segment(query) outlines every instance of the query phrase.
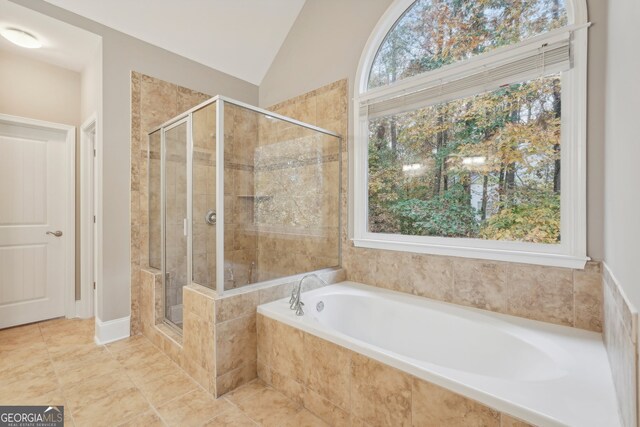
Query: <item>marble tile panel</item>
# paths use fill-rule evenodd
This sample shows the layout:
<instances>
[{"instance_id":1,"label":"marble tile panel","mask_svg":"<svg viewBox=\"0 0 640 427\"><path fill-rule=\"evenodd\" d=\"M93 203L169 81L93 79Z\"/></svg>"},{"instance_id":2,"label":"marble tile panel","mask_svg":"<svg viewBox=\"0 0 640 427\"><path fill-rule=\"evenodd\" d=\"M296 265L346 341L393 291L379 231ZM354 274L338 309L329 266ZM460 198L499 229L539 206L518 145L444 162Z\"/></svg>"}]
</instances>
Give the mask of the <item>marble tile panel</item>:
<instances>
[{"instance_id":1,"label":"marble tile panel","mask_svg":"<svg viewBox=\"0 0 640 427\"><path fill-rule=\"evenodd\" d=\"M612 289L617 286L614 282L604 286L604 329L603 337L611 368L614 386L618 400L619 411L622 423L625 427L636 426L637 420L637 414L638 396L637 392L638 370L637 348L629 333L627 321L624 314L625 308L618 306L623 300L616 297Z\"/></svg>"},{"instance_id":2,"label":"marble tile panel","mask_svg":"<svg viewBox=\"0 0 640 427\"><path fill-rule=\"evenodd\" d=\"M347 427L351 424L349 411L345 411L313 391L307 388L304 395L304 407L328 424L337 427Z\"/></svg>"},{"instance_id":3,"label":"marble tile panel","mask_svg":"<svg viewBox=\"0 0 640 427\"><path fill-rule=\"evenodd\" d=\"M504 264L489 262L489 261L465 259L459 258L454 263L454 295L453 302L459 304L488 310L506 313L508 305L508 296L506 278L506 268Z\"/></svg>"},{"instance_id":4,"label":"marble tile panel","mask_svg":"<svg viewBox=\"0 0 640 427\"><path fill-rule=\"evenodd\" d=\"M306 386L328 401L341 408L348 411L350 407L350 371L352 354L350 350L309 334L304 334L304 351L305 369L307 373L306 380Z\"/></svg>"},{"instance_id":5,"label":"marble tile panel","mask_svg":"<svg viewBox=\"0 0 640 427\"><path fill-rule=\"evenodd\" d=\"M508 313L514 315L542 321L570 326L573 326L573 310L574 306L573 293L573 277L570 269L517 264L508 264L507 269L507 284L509 296L508 301Z\"/></svg>"},{"instance_id":6,"label":"marble tile panel","mask_svg":"<svg viewBox=\"0 0 640 427\"><path fill-rule=\"evenodd\" d=\"M300 411L301 407L288 399L282 394L270 388L263 388L256 393L252 394L247 398L238 400L236 405L253 420L262 425L278 427L283 426L296 415Z\"/></svg>"},{"instance_id":7,"label":"marble tile panel","mask_svg":"<svg viewBox=\"0 0 640 427\"><path fill-rule=\"evenodd\" d=\"M220 323L229 320L255 313L259 300L259 292L253 291L216 299L215 316L216 323Z\"/></svg>"},{"instance_id":8,"label":"marble tile panel","mask_svg":"<svg viewBox=\"0 0 640 427\"><path fill-rule=\"evenodd\" d=\"M270 360L272 369L301 383L305 383L304 354L304 333L299 329L291 327L280 322L273 322L271 350Z\"/></svg>"},{"instance_id":9,"label":"marble tile panel","mask_svg":"<svg viewBox=\"0 0 640 427\"><path fill-rule=\"evenodd\" d=\"M245 316L224 322L217 325L216 330L217 351L216 354L216 368L218 376L225 374L251 361L256 361L256 318L255 314Z\"/></svg>"},{"instance_id":10,"label":"marble tile panel","mask_svg":"<svg viewBox=\"0 0 640 427\"><path fill-rule=\"evenodd\" d=\"M448 426L453 427L467 427L471 426L484 427L500 427L500 413L481 404L449 391L443 388L413 377L413 400L412 413L413 425L428 427Z\"/></svg>"},{"instance_id":11,"label":"marble tile panel","mask_svg":"<svg viewBox=\"0 0 640 427\"><path fill-rule=\"evenodd\" d=\"M302 406L304 404L305 386L301 383L276 371L272 372L270 385L275 389L282 393L292 401Z\"/></svg>"},{"instance_id":12,"label":"marble tile panel","mask_svg":"<svg viewBox=\"0 0 640 427\"><path fill-rule=\"evenodd\" d=\"M574 294L574 305L575 309L574 326L580 328L602 333L603 309L603 293L602 276L600 268L588 268L583 271L577 270L573 270Z\"/></svg>"},{"instance_id":13,"label":"marble tile panel","mask_svg":"<svg viewBox=\"0 0 640 427\"><path fill-rule=\"evenodd\" d=\"M215 380L215 389L213 384L210 386L212 390L215 390L216 395L219 396L223 395L257 378L257 372L256 361L254 360L246 363L238 368L219 376Z\"/></svg>"},{"instance_id":14,"label":"marble tile panel","mask_svg":"<svg viewBox=\"0 0 640 427\"><path fill-rule=\"evenodd\" d=\"M372 425L381 426L410 426L412 417L412 383L409 375L368 358L355 352L352 356L351 373L351 411L352 415Z\"/></svg>"}]
</instances>

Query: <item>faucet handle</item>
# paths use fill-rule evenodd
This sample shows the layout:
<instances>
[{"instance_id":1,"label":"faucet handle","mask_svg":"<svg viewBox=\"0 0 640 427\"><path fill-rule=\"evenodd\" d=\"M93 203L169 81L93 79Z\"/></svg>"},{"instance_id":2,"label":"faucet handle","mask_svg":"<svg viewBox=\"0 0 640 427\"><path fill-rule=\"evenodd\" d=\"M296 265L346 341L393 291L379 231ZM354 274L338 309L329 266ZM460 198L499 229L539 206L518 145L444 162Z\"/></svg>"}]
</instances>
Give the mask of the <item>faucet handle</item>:
<instances>
[{"instance_id":1,"label":"faucet handle","mask_svg":"<svg viewBox=\"0 0 640 427\"><path fill-rule=\"evenodd\" d=\"M302 307L304 306L304 303L301 301L300 301L296 309L296 313L295 311L296 316L302 316L304 315L304 311Z\"/></svg>"}]
</instances>

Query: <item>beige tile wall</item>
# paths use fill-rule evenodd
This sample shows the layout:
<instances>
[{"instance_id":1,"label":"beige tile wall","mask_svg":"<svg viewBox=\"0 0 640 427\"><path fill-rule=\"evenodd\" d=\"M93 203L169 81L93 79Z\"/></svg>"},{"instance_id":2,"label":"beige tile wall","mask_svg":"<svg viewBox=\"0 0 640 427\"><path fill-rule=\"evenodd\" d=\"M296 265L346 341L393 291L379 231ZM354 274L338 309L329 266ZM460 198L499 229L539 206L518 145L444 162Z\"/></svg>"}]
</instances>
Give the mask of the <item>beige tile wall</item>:
<instances>
[{"instance_id":1,"label":"beige tile wall","mask_svg":"<svg viewBox=\"0 0 640 427\"><path fill-rule=\"evenodd\" d=\"M346 208L346 139L339 141L334 137L322 134L283 122L275 122L261 117L260 124L260 146L257 153L256 191L261 194L268 194L269 198L256 210L257 224L260 229L258 240L258 261L260 281L340 265L340 237L345 230L346 216L339 216L340 206ZM334 132L340 135L347 135L345 121L339 118L344 114L346 119L346 107L341 96L346 81L341 81L267 108L272 111ZM343 156L342 167L344 181L339 182L341 164L339 153L341 147Z\"/></svg>"},{"instance_id":2,"label":"beige tile wall","mask_svg":"<svg viewBox=\"0 0 640 427\"><path fill-rule=\"evenodd\" d=\"M340 194L339 171L339 159L340 139L282 121L259 115L259 144L255 152L255 191L258 196L255 207L255 226L259 231L257 244L259 281L263 281L339 265L339 211L338 206ZM308 118L316 114L315 97L307 101L314 106L301 113L301 117Z\"/></svg>"},{"instance_id":3,"label":"beige tile wall","mask_svg":"<svg viewBox=\"0 0 640 427\"><path fill-rule=\"evenodd\" d=\"M176 363L209 392L216 395L216 356L214 314L215 310L215 292L205 287L198 285L190 285L183 288L183 330L181 335L170 327L163 323L162 302L162 296L163 288L161 280L161 272L153 269L141 269L141 297L140 301L141 325L141 332Z\"/></svg>"},{"instance_id":4,"label":"beige tile wall","mask_svg":"<svg viewBox=\"0 0 640 427\"><path fill-rule=\"evenodd\" d=\"M224 172L225 204L225 240L224 244L225 252L225 289L234 289L250 283L251 270L257 268L257 242L256 231L253 226L254 220L254 181L254 154L258 140L258 114L226 102L224 112L225 136L225 168Z\"/></svg>"},{"instance_id":5,"label":"beige tile wall","mask_svg":"<svg viewBox=\"0 0 640 427\"><path fill-rule=\"evenodd\" d=\"M181 335L163 323L163 289L160 270L145 268L141 272L141 332L168 355L209 392L218 397L256 378L257 374L257 342L256 309L257 305L273 301L289 295L297 282L286 283L242 293L220 297L211 289L195 284L183 288L184 302L184 321ZM318 275L329 283L345 281L344 270L326 270ZM321 284L308 279L305 283L303 290L312 290Z\"/></svg>"},{"instance_id":6,"label":"beige tile wall","mask_svg":"<svg viewBox=\"0 0 640 427\"><path fill-rule=\"evenodd\" d=\"M584 270L525 265L451 257L446 257L354 247L347 237L347 193L343 191L341 204L342 210L342 264L349 280L444 301L532 319L597 331L602 331L602 291L601 266L599 262L589 262ZM343 150L347 148L347 141L353 139L348 133L348 80L342 80L271 107L275 111L348 136L344 139ZM352 153L344 152L342 166L344 171L348 170L348 156ZM348 188L348 175L344 173L342 179L342 188Z\"/></svg>"},{"instance_id":7,"label":"beige tile wall","mask_svg":"<svg viewBox=\"0 0 640 427\"><path fill-rule=\"evenodd\" d=\"M131 72L131 196L130 200L131 234L131 331L133 335L141 332L140 300L141 268L149 265L149 212L148 208L149 190L147 177L148 165L148 132L181 112L185 111L211 97L210 96L136 72Z\"/></svg>"},{"instance_id":8,"label":"beige tile wall","mask_svg":"<svg viewBox=\"0 0 640 427\"><path fill-rule=\"evenodd\" d=\"M217 352L216 357L216 390L218 395L222 395L255 378L257 374L257 346L256 307L261 304L273 301L290 295L298 280L291 282L221 297L216 297L215 304L215 335ZM345 280L344 270L327 270L318 274L321 278L329 283L336 283ZM311 280L306 280L303 290L310 290L320 286L319 282Z\"/></svg>"},{"instance_id":9,"label":"beige tile wall","mask_svg":"<svg viewBox=\"0 0 640 427\"><path fill-rule=\"evenodd\" d=\"M604 340L610 363L622 421L625 427L636 427L638 422L638 385L639 381L637 329L638 315L635 309L629 304L620 287L605 264L603 277L604 285Z\"/></svg>"},{"instance_id":10,"label":"beige tile wall","mask_svg":"<svg viewBox=\"0 0 640 427\"><path fill-rule=\"evenodd\" d=\"M486 426L516 426L525 427L531 425L484 405L366 357L270 318L257 314L258 342L258 374L261 379L306 408L331 426Z\"/></svg>"},{"instance_id":11,"label":"beige tile wall","mask_svg":"<svg viewBox=\"0 0 640 427\"><path fill-rule=\"evenodd\" d=\"M179 308L182 304L182 287L187 284L187 240L183 232L183 220L186 216L187 204L187 175L186 128L182 125L173 129L165 134L166 146L165 176L166 200L166 212L165 216L166 232L165 244L166 248L166 275L165 298L166 317L177 325L182 323L182 312ZM150 218L156 212L150 211ZM155 184L150 181L149 186ZM156 231L156 227L150 228Z\"/></svg>"},{"instance_id":12,"label":"beige tile wall","mask_svg":"<svg viewBox=\"0 0 640 427\"><path fill-rule=\"evenodd\" d=\"M305 390L301 397L306 404L339 419L344 411L319 394L320 385L292 380L288 365L272 367L269 363L258 363L257 348L260 336L257 332L255 306L287 296L296 284L291 283L219 297L212 291L195 285L184 288L185 320L183 338L161 324L155 325L161 314L162 288L159 284L159 274L145 273L141 295L139 265L146 265L148 252L146 232L148 223L146 180L140 181L140 170L146 171L146 146L141 147L140 134L146 136L146 129L153 127L149 123L159 123L174 116L175 112L156 112L158 102L170 105L176 98L176 110L189 102L196 104L197 94L188 97L182 88L172 94L168 83L134 73L132 80L133 120L132 135L140 135L132 146L139 155L132 158L132 333L143 330L200 382L216 395L223 394L255 377L257 373L282 389ZM343 190L340 203L342 215L341 234L345 271L340 269L326 274L325 280L336 282L348 279L441 300L547 321L594 330L601 330L602 288L600 263L589 263L585 271L520 265L354 248L347 239L347 195ZM273 107L274 111L347 135L347 81L343 80ZM378 404L364 401L353 409L357 417L366 419ZM343 146L342 168L346 171L348 163L346 142ZM141 124L140 107L145 93L145 125ZM407 411L401 402L389 410ZM347 188L347 173L342 174L342 188ZM390 386L406 390L406 385L394 383ZM140 304L145 317L141 326ZM369 369L368 363L362 362L363 369ZM336 205L322 207L337 210ZM234 212L231 202L226 208ZM415 385L410 381L412 395Z\"/></svg>"},{"instance_id":13,"label":"beige tile wall","mask_svg":"<svg viewBox=\"0 0 640 427\"><path fill-rule=\"evenodd\" d=\"M193 140L194 144L193 163L193 217L192 221L193 233L193 281L206 287L215 288L216 268L216 227L207 223L205 218L208 211L216 209L216 119L217 103L213 103L193 113Z\"/></svg>"}]
</instances>

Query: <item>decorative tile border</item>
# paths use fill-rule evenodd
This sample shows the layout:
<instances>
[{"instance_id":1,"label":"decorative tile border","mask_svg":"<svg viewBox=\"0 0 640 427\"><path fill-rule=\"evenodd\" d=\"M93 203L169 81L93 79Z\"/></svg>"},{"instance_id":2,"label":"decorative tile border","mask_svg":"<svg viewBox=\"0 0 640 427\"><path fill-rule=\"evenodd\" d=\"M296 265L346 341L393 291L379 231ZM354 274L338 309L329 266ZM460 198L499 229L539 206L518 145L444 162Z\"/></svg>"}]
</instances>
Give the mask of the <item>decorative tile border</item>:
<instances>
[{"instance_id":1,"label":"decorative tile border","mask_svg":"<svg viewBox=\"0 0 640 427\"><path fill-rule=\"evenodd\" d=\"M332 154L307 158L296 159L284 158L270 159L267 161L260 162L255 168L258 172L279 170L297 168L308 166L319 165L324 163L335 162L339 160L339 154Z\"/></svg>"}]
</instances>

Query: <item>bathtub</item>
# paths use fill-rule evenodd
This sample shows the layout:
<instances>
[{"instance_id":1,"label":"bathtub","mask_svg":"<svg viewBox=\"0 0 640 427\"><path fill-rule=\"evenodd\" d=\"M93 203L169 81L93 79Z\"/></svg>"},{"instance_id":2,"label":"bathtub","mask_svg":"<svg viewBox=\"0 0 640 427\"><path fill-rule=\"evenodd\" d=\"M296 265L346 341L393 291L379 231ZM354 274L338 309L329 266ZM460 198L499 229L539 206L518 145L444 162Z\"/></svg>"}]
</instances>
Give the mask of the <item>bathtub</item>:
<instances>
[{"instance_id":1,"label":"bathtub","mask_svg":"<svg viewBox=\"0 0 640 427\"><path fill-rule=\"evenodd\" d=\"M614 388L607 356L600 334L436 301L352 282L343 282L301 294L305 312L304 316L297 316L289 309L288 298L258 306L258 313L299 329L477 401L495 409L539 426L615 427L620 425Z\"/></svg>"}]
</instances>

